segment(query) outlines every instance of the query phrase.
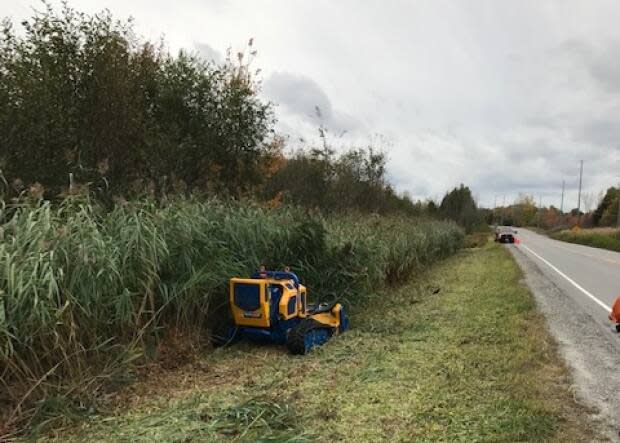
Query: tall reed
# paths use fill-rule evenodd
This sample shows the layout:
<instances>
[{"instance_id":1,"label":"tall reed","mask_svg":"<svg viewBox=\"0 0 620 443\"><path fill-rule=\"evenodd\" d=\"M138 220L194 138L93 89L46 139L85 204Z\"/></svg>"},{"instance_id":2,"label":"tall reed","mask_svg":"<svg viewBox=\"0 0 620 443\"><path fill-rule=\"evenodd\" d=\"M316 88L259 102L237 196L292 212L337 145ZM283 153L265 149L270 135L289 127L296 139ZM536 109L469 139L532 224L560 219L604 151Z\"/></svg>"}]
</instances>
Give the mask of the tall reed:
<instances>
[{"instance_id":1,"label":"tall reed","mask_svg":"<svg viewBox=\"0 0 620 443\"><path fill-rule=\"evenodd\" d=\"M208 330L214 306L225 301L227 282L231 276L248 275L261 264L276 268L289 265L299 274L315 296L343 298L353 306L366 294L384 284L394 284L407 278L415 271L456 250L462 242L462 231L452 223L407 218L368 216L341 216L323 217L298 208L285 207L269 210L253 204L216 201L174 200L162 206L146 201L128 203L107 211L86 199L71 197L58 205L27 203L2 208L0 235L0 378L4 384L1 389L0 402L22 407L68 390L78 396L91 393L145 352L147 340L157 341L161 334L172 328L196 332Z\"/></svg>"}]
</instances>

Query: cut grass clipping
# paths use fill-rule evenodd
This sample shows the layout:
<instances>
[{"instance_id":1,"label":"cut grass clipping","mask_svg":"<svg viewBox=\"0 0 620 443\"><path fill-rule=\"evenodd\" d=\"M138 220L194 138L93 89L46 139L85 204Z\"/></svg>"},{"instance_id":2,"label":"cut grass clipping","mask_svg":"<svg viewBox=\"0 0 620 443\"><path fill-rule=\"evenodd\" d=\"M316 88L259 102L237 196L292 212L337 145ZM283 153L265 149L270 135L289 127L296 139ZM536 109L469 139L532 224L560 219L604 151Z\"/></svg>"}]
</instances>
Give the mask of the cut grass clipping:
<instances>
[{"instance_id":1,"label":"cut grass clipping","mask_svg":"<svg viewBox=\"0 0 620 443\"><path fill-rule=\"evenodd\" d=\"M94 417L77 429L57 434L62 441L284 441L358 441L590 441L597 438L588 425L585 411L575 403L567 385L567 376L528 290L520 282L521 274L507 251L498 245L490 244L481 249L464 251L440 264L425 276L395 291L387 290L353 313L351 330L302 358L289 356L281 347L238 345L205 357L200 367L195 365L134 386L126 399L119 399L117 412L107 417Z\"/></svg>"}]
</instances>

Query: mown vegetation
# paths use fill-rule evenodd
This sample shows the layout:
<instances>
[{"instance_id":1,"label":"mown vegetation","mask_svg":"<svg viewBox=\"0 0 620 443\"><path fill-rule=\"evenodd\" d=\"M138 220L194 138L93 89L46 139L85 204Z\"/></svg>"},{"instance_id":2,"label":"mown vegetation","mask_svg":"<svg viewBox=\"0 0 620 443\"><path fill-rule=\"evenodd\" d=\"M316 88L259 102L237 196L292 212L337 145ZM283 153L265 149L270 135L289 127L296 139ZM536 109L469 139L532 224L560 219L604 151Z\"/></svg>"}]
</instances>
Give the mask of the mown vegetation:
<instances>
[{"instance_id":1,"label":"mown vegetation","mask_svg":"<svg viewBox=\"0 0 620 443\"><path fill-rule=\"evenodd\" d=\"M543 442L590 441L602 439L588 423L588 413L577 404L566 381L568 375L546 331L544 320L527 288L519 282L523 276L507 250L491 243L483 249L462 251L398 289L390 288L372 297L366 305L352 313L352 329L304 358L291 358L278 349L242 345L216 351L209 358L134 385L131 391L111 402L112 415L108 410L68 432L58 432L57 441L282 441L290 442L447 441Z\"/></svg>"}]
</instances>

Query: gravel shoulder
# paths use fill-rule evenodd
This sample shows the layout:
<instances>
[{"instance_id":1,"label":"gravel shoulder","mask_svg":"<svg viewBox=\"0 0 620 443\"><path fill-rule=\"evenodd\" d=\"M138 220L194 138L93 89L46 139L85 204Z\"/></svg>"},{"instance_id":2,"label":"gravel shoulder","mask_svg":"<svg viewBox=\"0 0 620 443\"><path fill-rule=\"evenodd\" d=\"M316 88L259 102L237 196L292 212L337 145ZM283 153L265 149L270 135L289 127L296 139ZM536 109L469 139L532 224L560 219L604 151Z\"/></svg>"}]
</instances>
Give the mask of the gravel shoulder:
<instances>
[{"instance_id":1,"label":"gravel shoulder","mask_svg":"<svg viewBox=\"0 0 620 443\"><path fill-rule=\"evenodd\" d=\"M540 309L544 315L550 332L559 345L559 350L571 371L574 393L579 401L597 410L593 417L599 424L603 433L611 441L620 442L620 338L611 335L599 321L584 311L574 299L568 296L550 279L542 272L538 265L516 247L509 247L512 253L525 275L525 282L533 294Z\"/></svg>"}]
</instances>

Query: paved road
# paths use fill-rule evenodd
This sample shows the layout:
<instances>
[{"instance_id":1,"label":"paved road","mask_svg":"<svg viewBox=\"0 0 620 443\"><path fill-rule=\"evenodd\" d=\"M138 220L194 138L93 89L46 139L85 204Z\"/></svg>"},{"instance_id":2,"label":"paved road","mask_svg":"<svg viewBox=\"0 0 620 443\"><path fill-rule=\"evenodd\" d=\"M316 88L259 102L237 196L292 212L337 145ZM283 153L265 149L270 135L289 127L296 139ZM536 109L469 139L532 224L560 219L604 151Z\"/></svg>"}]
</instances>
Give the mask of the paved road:
<instances>
[{"instance_id":1,"label":"paved road","mask_svg":"<svg viewBox=\"0 0 620 443\"><path fill-rule=\"evenodd\" d=\"M609 309L616 297L620 295L620 253L557 241L524 229L518 229L519 244L507 246L512 252L525 274L525 281L532 291L540 309L545 315L550 332L559 344L559 348L571 372L577 398L598 411L596 415L602 431L610 441L620 442L620 334L616 333L608 317Z\"/></svg>"},{"instance_id":2,"label":"paved road","mask_svg":"<svg viewBox=\"0 0 620 443\"><path fill-rule=\"evenodd\" d=\"M589 313L595 318L600 318L600 324L608 324L607 316L615 299L620 295L620 253L579 245L554 240L525 229L519 229L517 236L520 242L517 246L529 257L534 261L545 275L553 281L569 296L579 303L585 311Z\"/></svg>"}]
</instances>

